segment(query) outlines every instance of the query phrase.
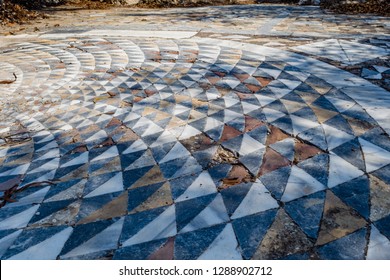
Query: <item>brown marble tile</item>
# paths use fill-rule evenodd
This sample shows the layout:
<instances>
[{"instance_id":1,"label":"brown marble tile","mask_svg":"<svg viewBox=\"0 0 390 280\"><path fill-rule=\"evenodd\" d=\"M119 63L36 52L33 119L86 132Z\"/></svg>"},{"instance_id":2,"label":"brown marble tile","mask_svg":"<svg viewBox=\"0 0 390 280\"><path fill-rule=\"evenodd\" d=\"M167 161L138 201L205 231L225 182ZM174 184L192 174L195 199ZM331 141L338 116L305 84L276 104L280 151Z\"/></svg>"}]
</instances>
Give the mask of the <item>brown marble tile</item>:
<instances>
[{"instance_id":1,"label":"brown marble tile","mask_svg":"<svg viewBox=\"0 0 390 280\"><path fill-rule=\"evenodd\" d=\"M288 255L307 251L314 246L313 244L304 233L293 221L283 209L280 209L272 225L264 237L252 258L253 260L270 259L277 259Z\"/></svg>"},{"instance_id":2,"label":"brown marble tile","mask_svg":"<svg viewBox=\"0 0 390 280\"><path fill-rule=\"evenodd\" d=\"M265 125L265 123L261 121L250 116L245 115L245 132L248 132L258 127Z\"/></svg>"},{"instance_id":3,"label":"brown marble tile","mask_svg":"<svg viewBox=\"0 0 390 280\"><path fill-rule=\"evenodd\" d=\"M222 135L220 139L221 142L223 142L236 137L242 134L243 133L239 131L232 127L228 125L225 125L223 130Z\"/></svg>"},{"instance_id":4,"label":"brown marble tile","mask_svg":"<svg viewBox=\"0 0 390 280\"><path fill-rule=\"evenodd\" d=\"M335 195L331 191L327 191L325 203L324 208L324 212L316 245L323 245L332 241L336 240L356 231L366 226L367 222L353 209L345 204Z\"/></svg>"},{"instance_id":5,"label":"brown marble tile","mask_svg":"<svg viewBox=\"0 0 390 280\"><path fill-rule=\"evenodd\" d=\"M171 193L170 184L167 182L160 188L144 202L129 213L130 214L141 212L173 204L172 194ZM147 188L147 185L146 187L143 188Z\"/></svg>"},{"instance_id":6,"label":"brown marble tile","mask_svg":"<svg viewBox=\"0 0 390 280\"><path fill-rule=\"evenodd\" d=\"M92 222L101 220L105 220L123 216L127 214L128 200L128 192L126 191L117 198L105 205L100 209L94 212L88 216L78 222L77 224L84 224Z\"/></svg>"},{"instance_id":7,"label":"brown marble tile","mask_svg":"<svg viewBox=\"0 0 390 280\"><path fill-rule=\"evenodd\" d=\"M159 167L159 166L156 165L150 170L142 177L133 184L130 186L124 186L128 188L129 189L133 189L141 187L148 185L154 184L165 181L165 179Z\"/></svg>"},{"instance_id":8,"label":"brown marble tile","mask_svg":"<svg viewBox=\"0 0 390 280\"><path fill-rule=\"evenodd\" d=\"M314 156L325 152L322 151L316 147L315 146L300 142L296 142L295 146L295 150L294 163L298 163Z\"/></svg>"},{"instance_id":9,"label":"brown marble tile","mask_svg":"<svg viewBox=\"0 0 390 280\"><path fill-rule=\"evenodd\" d=\"M274 126L270 125L269 128L269 132L266 143L267 146L271 145L277 142L281 141L285 139L290 138L290 136L283 132L278 128Z\"/></svg>"},{"instance_id":10,"label":"brown marble tile","mask_svg":"<svg viewBox=\"0 0 390 280\"><path fill-rule=\"evenodd\" d=\"M289 160L284 157L272 149L271 148L267 148L263 158L263 162L260 169L258 176L261 176L280 168L283 167L287 166L291 164Z\"/></svg>"},{"instance_id":11,"label":"brown marble tile","mask_svg":"<svg viewBox=\"0 0 390 280\"><path fill-rule=\"evenodd\" d=\"M370 219L372 221L376 221L389 215L390 215L390 186L376 177L370 174L370 200L371 204Z\"/></svg>"},{"instance_id":12,"label":"brown marble tile","mask_svg":"<svg viewBox=\"0 0 390 280\"><path fill-rule=\"evenodd\" d=\"M172 236L172 238L169 238L167 242L159 249L148 257L148 260L173 260L174 258L174 244L175 240Z\"/></svg>"}]
</instances>

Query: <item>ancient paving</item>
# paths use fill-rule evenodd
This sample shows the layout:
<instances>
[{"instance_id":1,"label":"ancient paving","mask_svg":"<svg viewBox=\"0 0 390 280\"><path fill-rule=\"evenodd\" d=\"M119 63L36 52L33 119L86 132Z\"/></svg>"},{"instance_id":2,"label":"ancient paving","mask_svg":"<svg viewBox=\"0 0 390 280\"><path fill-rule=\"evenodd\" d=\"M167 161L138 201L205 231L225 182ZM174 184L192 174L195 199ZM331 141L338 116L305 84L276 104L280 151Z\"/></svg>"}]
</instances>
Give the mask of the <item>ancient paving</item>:
<instances>
[{"instance_id":1,"label":"ancient paving","mask_svg":"<svg viewBox=\"0 0 390 280\"><path fill-rule=\"evenodd\" d=\"M390 74L390 19L371 16L346 16L326 14L314 7L264 6L238 6L154 11L128 9L105 11L64 11L54 15L47 24L15 34L0 37L0 185L3 206L0 210L0 259L341 259L390 259L390 97L388 90Z\"/></svg>"}]
</instances>

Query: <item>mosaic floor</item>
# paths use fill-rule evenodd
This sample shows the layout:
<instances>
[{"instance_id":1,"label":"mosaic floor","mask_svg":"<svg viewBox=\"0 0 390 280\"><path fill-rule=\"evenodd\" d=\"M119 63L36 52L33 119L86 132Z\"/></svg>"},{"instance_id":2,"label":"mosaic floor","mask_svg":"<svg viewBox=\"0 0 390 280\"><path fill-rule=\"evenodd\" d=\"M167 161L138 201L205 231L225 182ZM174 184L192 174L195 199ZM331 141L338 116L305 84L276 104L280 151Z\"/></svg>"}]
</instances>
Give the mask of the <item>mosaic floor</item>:
<instances>
[{"instance_id":1,"label":"mosaic floor","mask_svg":"<svg viewBox=\"0 0 390 280\"><path fill-rule=\"evenodd\" d=\"M0 99L1 104L0 137L0 188L3 198L0 213L0 259L348 259L390 259L390 93L367 80L312 57L280 49L233 40L195 36L177 30L165 36L155 31L153 36L132 36L119 32L102 36L105 30L93 30L86 34L58 33L10 43L0 48ZM354 65L372 59L389 55L390 39L385 47L332 39L294 47L297 51ZM365 77L385 75L390 69L382 64L375 67L376 73Z\"/></svg>"}]
</instances>

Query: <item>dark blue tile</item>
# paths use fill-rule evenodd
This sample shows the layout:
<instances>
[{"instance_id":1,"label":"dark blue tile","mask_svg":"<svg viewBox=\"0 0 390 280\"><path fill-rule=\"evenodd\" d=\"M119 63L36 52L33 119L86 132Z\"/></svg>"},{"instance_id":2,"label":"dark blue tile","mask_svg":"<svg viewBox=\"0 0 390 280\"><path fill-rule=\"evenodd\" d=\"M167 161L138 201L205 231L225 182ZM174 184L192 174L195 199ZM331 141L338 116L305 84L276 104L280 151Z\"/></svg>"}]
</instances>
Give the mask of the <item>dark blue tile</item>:
<instances>
[{"instance_id":1,"label":"dark blue tile","mask_svg":"<svg viewBox=\"0 0 390 280\"><path fill-rule=\"evenodd\" d=\"M2 259L6 259L12 257L12 256L22 252L29 248L42 242L63 230L68 226L60 226L58 227L51 227L39 228L27 229L22 232L12 245L5 253L2 257Z\"/></svg>"},{"instance_id":2,"label":"dark blue tile","mask_svg":"<svg viewBox=\"0 0 390 280\"><path fill-rule=\"evenodd\" d=\"M374 175L383 181L388 184L390 184L390 165L388 165L384 167L380 169L379 169L372 173Z\"/></svg>"},{"instance_id":3,"label":"dark blue tile","mask_svg":"<svg viewBox=\"0 0 390 280\"><path fill-rule=\"evenodd\" d=\"M377 127L367 132L360 137L388 151L390 151L390 138L381 128Z\"/></svg>"},{"instance_id":4,"label":"dark blue tile","mask_svg":"<svg viewBox=\"0 0 390 280\"><path fill-rule=\"evenodd\" d=\"M68 240L66 242L60 254L60 255L64 255L72 250L77 247L84 243L88 240L92 238L113 224L113 223L118 220L107 220L103 221L100 221L76 226Z\"/></svg>"},{"instance_id":5,"label":"dark blue tile","mask_svg":"<svg viewBox=\"0 0 390 280\"><path fill-rule=\"evenodd\" d=\"M228 122L226 124L232 127L241 132L244 132L245 128L245 120L244 116L240 117L239 117Z\"/></svg>"},{"instance_id":6,"label":"dark blue tile","mask_svg":"<svg viewBox=\"0 0 390 280\"><path fill-rule=\"evenodd\" d=\"M254 110L248 113L247 115L260 121L266 122L267 120L267 119L261 108Z\"/></svg>"},{"instance_id":7,"label":"dark blue tile","mask_svg":"<svg viewBox=\"0 0 390 280\"><path fill-rule=\"evenodd\" d=\"M304 170L306 172L324 185L326 186L328 182L329 157L329 155L327 154L321 154L313 157L304 161L300 162L297 166Z\"/></svg>"},{"instance_id":8,"label":"dark blue tile","mask_svg":"<svg viewBox=\"0 0 390 280\"><path fill-rule=\"evenodd\" d=\"M310 254L308 253L296 253L298 254L294 254L286 256L278 260L309 260L310 258Z\"/></svg>"},{"instance_id":9,"label":"dark blue tile","mask_svg":"<svg viewBox=\"0 0 390 280\"><path fill-rule=\"evenodd\" d=\"M351 234L318 248L317 251L320 258L326 260L363 260L365 257L365 248L367 244L366 235L366 229L363 229Z\"/></svg>"},{"instance_id":10,"label":"dark blue tile","mask_svg":"<svg viewBox=\"0 0 390 280\"><path fill-rule=\"evenodd\" d=\"M123 170L125 169L141 157L145 152L146 151L138 151L133 153L127 154L121 154L120 157L121 165Z\"/></svg>"},{"instance_id":11,"label":"dark blue tile","mask_svg":"<svg viewBox=\"0 0 390 280\"><path fill-rule=\"evenodd\" d=\"M303 132L298 135L298 137L313 144L322 150L325 151L329 148L328 147L326 139L323 128L320 126L313 128Z\"/></svg>"},{"instance_id":12,"label":"dark blue tile","mask_svg":"<svg viewBox=\"0 0 390 280\"><path fill-rule=\"evenodd\" d=\"M260 167L262 163L263 159L263 153L262 153L258 151L242 156L240 156L239 160L249 171L253 176L255 176L259 173Z\"/></svg>"},{"instance_id":13,"label":"dark blue tile","mask_svg":"<svg viewBox=\"0 0 390 280\"><path fill-rule=\"evenodd\" d=\"M43 203L38 209L36 213L32 218L28 224L32 224L40 220L45 218L54 213L67 208L70 204L76 201L77 200L73 199L71 200L64 200L52 202Z\"/></svg>"},{"instance_id":14,"label":"dark blue tile","mask_svg":"<svg viewBox=\"0 0 390 280\"><path fill-rule=\"evenodd\" d=\"M205 131L205 135L206 134L212 139L215 141L219 141L220 137L221 138L223 130L224 130L224 125L220 125L220 126L214 128L210 130Z\"/></svg>"},{"instance_id":15,"label":"dark blue tile","mask_svg":"<svg viewBox=\"0 0 390 280\"><path fill-rule=\"evenodd\" d=\"M222 231L225 227L225 224L215 226L211 227L190 232L178 235L175 240L175 259L180 260L194 260L198 258L211 244L215 239Z\"/></svg>"},{"instance_id":16,"label":"dark blue tile","mask_svg":"<svg viewBox=\"0 0 390 280\"><path fill-rule=\"evenodd\" d=\"M115 251L115 253L113 257L113 260L145 260L152 254L163 246L167 241L167 239L160 239L162 240L158 240L126 247L121 248Z\"/></svg>"},{"instance_id":17,"label":"dark blue tile","mask_svg":"<svg viewBox=\"0 0 390 280\"><path fill-rule=\"evenodd\" d=\"M316 239L318 235L318 231L320 226L320 222L322 217L325 200L326 192L318 192L311 195L288 203L284 206L286 211L290 216L310 238Z\"/></svg>"},{"instance_id":18,"label":"dark blue tile","mask_svg":"<svg viewBox=\"0 0 390 280\"><path fill-rule=\"evenodd\" d=\"M129 190L128 195L128 212L130 212L138 206L142 204L144 202L158 190L165 182L155 184L142 187L138 188Z\"/></svg>"},{"instance_id":19,"label":"dark blue tile","mask_svg":"<svg viewBox=\"0 0 390 280\"><path fill-rule=\"evenodd\" d=\"M225 206L230 217L232 215L245 197L249 191L252 185L251 183L246 183L248 184L242 184L225 189L221 191L221 195L222 195Z\"/></svg>"},{"instance_id":20,"label":"dark blue tile","mask_svg":"<svg viewBox=\"0 0 390 280\"><path fill-rule=\"evenodd\" d=\"M276 209L271 210L254 215L248 216L234 220L232 224L238 240L241 250L244 259L251 259L253 255L258 247L275 218L277 211Z\"/></svg>"},{"instance_id":21,"label":"dark blue tile","mask_svg":"<svg viewBox=\"0 0 390 280\"><path fill-rule=\"evenodd\" d=\"M306 119L310 120L314 122L318 122L317 117L313 111L310 107L306 107L294 112L293 115Z\"/></svg>"},{"instance_id":22,"label":"dark blue tile","mask_svg":"<svg viewBox=\"0 0 390 280\"><path fill-rule=\"evenodd\" d=\"M370 214L370 181L368 177L364 175L351 181L342 184L332 188L333 193L339 197L342 201L357 211L361 215L367 219L369 218Z\"/></svg>"},{"instance_id":23,"label":"dark blue tile","mask_svg":"<svg viewBox=\"0 0 390 280\"><path fill-rule=\"evenodd\" d=\"M175 200L182 195L193 182L197 179L200 174L201 173L196 173L188 176L177 178L170 181L172 196L174 200Z\"/></svg>"},{"instance_id":24,"label":"dark blue tile","mask_svg":"<svg viewBox=\"0 0 390 280\"><path fill-rule=\"evenodd\" d=\"M137 213L126 216L125 219L123 227L121 236L120 237L120 244L122 244L127 240L136 234L143 228L154 220L168 208L168 207L163 206L165 207L162 207Z\"/></svg>"},{"instance_id":25,"label":"dark blue tile","mask_svg":"<svg viewBox=\"0 0 390 280\"><path fill-rule=\"evenodd\" d=\"M390 215L388 216L383 218L375 222L374 223L378 230L390 240Z\"/></svg>"},{"instance_id":26,"label":"dark blue tile","mask_svg":"<svg viewBox=\"0 0 390 280\"><path fill-rule=\"evenodd\" d=\"M289 115L284 116L272 122L272 124L288 134L292 135L293 134L293 130L292 121Z\"/></svg>"},{"instance_id":27,"label":"dark blue tile","mask_svg":"<svg viewBox=\"0 0 390 280\"><path fill-rule=\"evenodd\" d=\"M208 171L212 179L217 186L218 186L221 184L222 180L223 179L227 177L229 173L232 168L232 165L228 164L219 164L208 169Z\"/></svg>"},{"instance_id":28,"label":"dark blue tile","mask_svg":"<svg viewBox=\"0 0 390 280\"><path fill-rule=\"evenodd\" d=\"M93 176L89 178L85 185L84 191L84 195L86 195L93 191L111 179L119 173L115 172L112 172L114 173L108 173L100 175Z\"/></svg>"},{"instance_id":29,"label":"dark blue tile","mask_svg":"<svg viewBox=\"0 0 390 280\"><path fill-rule=\"evenodd\" d=\"M291 170L291 166L287 166L266 174L260 177L260 180L276 199L280 200L283 194L289 178Z\"/></svg>"},{"instance_id":30,"label":"dark blue tile","mask_svg":"<svg viewBox=\"0 0 390 280\"><path fill-rule=\"evenodd\" d=\"M59 179L75 171L79 168L85 165L83 164L77 164L79 165L75 165L63 168L59 168L57 169L55 174L54 179Z\"/></svg>"},{"instance_id":31,"label":"dark blue tile","mask_svg":"<svg viewBox=\"0 0 390 280\"><path fill-rule=\"evenodd\" d=\"M365 171L365 164L359 141L356 137L355 139L343 144L332 150L332 152L333 152L358 168L364 171Z\"/></svg>"},{"instance_id":32,"label":"dark blue tile","mask_svg":"<svg viewBox=\"0 0 390 280\"><path fill-rule=\"evenodd\" d=\"M169 152L175 145L177 143L173 142L169 142L171 143L165 143L165 144L154 147L151 148L152 154L154 158L156 161L157 162L161 161Z\"/></svg>"},{"instance_id":33,"label":"dark blue tile","mask_svg":"<svg viewBox=\"0 0 390 280\"><path fill-rule=\"evenodd\" d=\"M123 172L123 179L124 187L125 189L129 188L136 182L141 178L149 171L154 167L152 166L147 166L149 167L138 168L140 169L135 169Z\"/></svg>"},{"instance_id":34,"label":"dark blue tile","mask_svg":"<svg viewBox=\"0 0 390 280\"><path fill-rule=\"evenodd\" d=\"M176 218L177 228L179 232L190 222L203 210L213 201L216 196L216 194L212 194L210 195L204 196L176 203Z\"/></svg>"},{"instance_id":35,"label":"dark blue tile","mask_svg":"<svg viewBox=\"0 0 390 280\"><path fill-rule=\"evenodd\" d=\"M323 96L321 96L311 104L322 109L328 110L336 112L338 112L337 108L328 100Z\"/></svg>"},{"instance_id":36,"label":"dark blue tile","mask_svg":"<svg viewBox=\"0 0 390 280\"><path fill-rule=\"evenodd\" d=\"M326 121L325 124L340 130L352 135L354 135L354 133L348 122L342 117L343 116L339 114Z\"/></svg>"},{"instance_id":37,"label":"dark blue tile","mask_svg":"<svg viewBox=\"0 0 390 280\"><path fill-rule=\"evenodd\" d=\"M89 198L84 198L81 204L79 212L76 218L77 221L81 221L82 219L87 217L94 212L100 209L104 206L109 203L123 193L121 192L117 192L115 193L111 193Z\"/></svg>"},{"instance_id":38,"label":"dark blue tile","mask_svg":"<svg viewBox=\"0 0 390 280\"><path fill-rule=\"evenodd\" d=\"M265 108L271 109L282 112L285 114L287 114L289 113L284 104L279 100L276 100L272 102L264 107Z\"/></svg>"},{"instance_id":39,"label":"dark blue tile","mask_svg":"<svg viewBox=\"0 0 390 280\"><path fill-rule=\"evenodd\" d=\"M268 130L267 126L263 125L263 126L258 127L254 129L247 133L250 136L256 140L264 145L266 144L266 142L268 134Z\"/></svg>"},{"instance_id":40,"label":"dark blue tile","mask_svg":"<svg viewBox=\"0 0 390 280\"><path fill-rule=\"evenodd\" d=\"M168 179L172 179L177 171L184 167L187 162L188 158L187 157L185 158L180 158L167 162L161 163L160 166L161 172L163 173L164 177ZM196 161L195 158L194 161Z\"/></svg>"}]
</instances>

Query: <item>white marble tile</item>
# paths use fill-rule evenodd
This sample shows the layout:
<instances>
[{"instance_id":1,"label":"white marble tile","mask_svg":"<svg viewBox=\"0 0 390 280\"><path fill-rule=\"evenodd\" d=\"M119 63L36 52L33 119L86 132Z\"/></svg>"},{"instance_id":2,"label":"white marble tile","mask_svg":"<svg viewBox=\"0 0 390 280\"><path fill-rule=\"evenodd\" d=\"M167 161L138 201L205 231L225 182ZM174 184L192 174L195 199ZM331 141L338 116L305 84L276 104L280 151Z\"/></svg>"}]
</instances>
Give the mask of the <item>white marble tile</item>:
<instances>
[{"instance_id":1,"label":"white marble tile","mask_svg":"<svg viewBox=\"0 0 390 280\"><path fill-rule=\"evenodd\" d=\"M100 140L104 140L102 139L107 138L107 135L105 131L101 130L97 132L91 136L87 139L84 141L88 143Z\"/></svg>"},{"instance_id":2,"label":"white marble tile","mask_svg":"<svg viewBox=\"0 0 390 280\"><path fill-rule=\"evenodd\" d=\"M86 198L93 197L109 193L123 191L124 187L123 186L123 177L121 172L120 172L106 182L104 183L93 191L89 193L84 197Z\"/></svg>"},{"instance_id":3,"label":"white marble tile","mask_svg":"<svg viewBox=\"0 0 390 280\"><path fill-rule=\"evenodd\" d=\"M241 105L243 109L244 114L247 114L260 108L260 106L259 105L255 105L247 102L242 101L244 102L241 102Z\"/></svg>"},{"instance_id":4,"label":"white marble tile","mask_svg":"<svg viewBox=\"0 0 390 280\"><path fill-rule=\"evenodd\" d=\"M331 150L355 138L356 137L352 135L333 127L325 124L321 124L324 130L326 139L328 146L328 150Z\"/></svg>"},{"instance_id":5,"label":"white marble tile","mask_svg":"<svg viewBox=\"0 0 390 280\"><path fill-rule=\"evenodd\" d=\"M364 175L364 172L360 170L356 167L351 164L340 157L335 155L336 154L331 153L330 156L329 167L328 188L332 188L340 184L347 182L356 178L360 176Z\"/></svg>"},{"instance_id":6,"label":"white marble tile","mask_svg":"<svg viewBox=\"0 0 390 280\"><path fill-rule=\"evenodd\" d=\"M156 165L156 162L150 151L146 151L143 155L126 168L125 171L137 169L143 167Z\"/></svg>"},{"instance_id":7,"label":"white marble tile","mask_svg":"<svg viewBox=\"0 0 390 280\"><path fill-rule=\"evenodd\" d=\"M181 196L176 199L176 202L184 201L187 200L207 195L212 194L217 192L217 188L210 175L207 171L203 171L198 177L187 189Z\"/></svg>"},{"instance_id":8,"label":"white marble tile","mask_svg":"<svg viewBox=\"0 0 390 280\"><path fill-rule=\"evenodd\" d=\"M274 98L259 94L254 94L254 95L258 100L262 107L263 107L275 101L276 99Z\"/></svg>"},{"instance_id":9,"label":"white marble tile","mask_svg":"<svg viewBox=\"0 0 390 280\"><path fill-rule=\"evenodd\" d=\"M227 77L226 77L222 79L222 81L229 85L232 89L236 88L237 86L241 84L241 81L233 77L229 77L231 76ZM231 67L229 64L229 68Z\"/></svg>"},{"instance_id":10,"label":"white marble tile","mask_svg":"<svg viewBox=\"0 0 390 280\"><path fill-rule=\"evenodd\" d=\"M208 117L206 122L205 129L203 130L208 131L215 128L220 127L224 125L225 124L211 117Z\"/></svg>"},{"instance_id":11,"label":"white marble tile","mask_svg":"<svg viewBox=\"0 0 390 280\"><path fill-rule=\"evenodd\" d=\"M390 164L390 152L359 137L359 141L361 145L364 156L366 167L366 171L369 173L381 168L389 164Z\"/></svg>"},{"instance_id":12,"label":"white marble tile","mask_svg":"<svg viewBox=\"0 0 390 280\"><path fill-rule=\"evenodd\" d=\"M150 223L144 227L137 233L133 236L124 242L122 246L125 247L154 240L166 238L174 236L177 234L176 221L175 206L173 205L166 210Z\"/></svg>"},{"instance_id":13,"label":"white marble tile","mask_svg":"<svg viewBox=\"0 0 390 280\"><path fill-rule=\"evenodd\" d=\"M390 241L385 236L381 234L377 228L373 225L371 225L371 232L368 247L367 256L367 260L389 260L390 258Z\"/></svg>"},{"instance_id":14,"label":"white marble tile","mask_svg":"<svg viewBox=\"0 0 390 280\"><path fill-rule=\"evenodd\" d=\"M303 52L327 58L332 60L339 61L345 64L351 65L359 63L382 56L389 54L385 49L364 44L343 40L331 39L323 41L296 47L292 49Z\"/></svg>"},{"instance_id":15,"label":"white marble tile","mask_svg":"<svg viewBox=\"0 0 390 280\"><path fill-rule=\"evenodd\" d=\"M230 121L238 118L242 118L243 117L242 114L240 114L231 110L225 109L224 112L224 122L226 123Z\"/></svg>"},{"instance_id":16,"label":"white marble tile","mask_svg":"<svg viewBox=\"0 0 390 280\"><path fill-rule=\"evenodd\" d=\"M73 230L70 226L60 232L40 243L29 248L24 251L9 258L9 260L55 260L61 251L65 243L71 234Z\"/></svg>"},{"instance_id":17,"label":"white marble tile","mask_svg":"<svg viewBox=\"0 0 390 280\"><path fill-rule=\"evenodd\" d=\"M291 121L292 119L293 131L294 135L298 135L300 133L310 129L318 126L319 124L310 120L293 115L290 115Z\"/></svg>"},{"instance_id":18,"label":"white marble tile","mask_svg":"<svg viewBox=\"0 0 390 280\"><path fill-rule=\"evenodd\" d=\"M52 141L50 142L44 146L37 150L36 151L36 152L40 152L51 149L56 148L58 148L58 145L56 141Z\"/></svg>"},{"instance_id":19,"label":"white marble tile","mask_svg":"<svg viewBox=\"0 0 390 280\"><path fill-rule=\"evenodd\" d=\"M24 228L35 214L39 207L39 205L35 205L30 208L24 211L5 219L1 221L0 226L0 230L15 229Z\"/></svg>"},{"instance_id":20,"label":"white marble tile","mask_svg":"<svg viewBox=\"0 0 390 280\"><path fill-rule=\"evenodd\" d=\"M98 156L92 159L91 162L97 161L101 160L115 157L119 155L118 150L116 146L113 146Z\"/></svg>"},{"instance_id":21,"label":"white marble tile","mask_svg":"<svg viewBox=\"0 0 390 280\"><path fill-rule=\"evenodd\" d=\"M281 199L283 202L287 202L305 196L309 195L322 190L326 189L326 187L310 175L303 170L295 166L292 166L291 173L286 186L285 190Z\"/></svg>"},{"instance_id":22,"label":"white marble tile","mask_svg":"<svg viewBox=\"0 0 390 280\"><path fill-rule=\"evenodd\" d=\"M10 204L8 204L4 207L14 207L31 204L37 203L41 203L49 190L50 190L51 187L49 186L44 188L43 188L31 194L18 199L18 201Z\"/></svg>"},{"instance_id":23,"label":"white marble tile","mask_svg":"<svg viewBox=\"0 0 390 280\"><path fill-rule=\"evenodd\" d=\"M123 217L101 232L96 235L92 238L86 241L79 246L75 248L61 257L63 259L75 257L85 255L96 252L113 249L116 249L118 245L118 240L121 233L124 221L124 217Z\"/></svg>"},{"instance_id":24,"label":"white marble tile","mask_svg":"<svg viewBox=\"0 0 390 280\"><path fill-rule=\"evenodd\" d=\"M24 174L26 172L30 165L30 163L25 163L27 164L20 165L10 169L2 173L0 173L0 177L4 176L8 176Z\"/></svg>"},{"instance_id":25,"label":"white marble tile","mask_svg":"<svg viewBox=\"0 0 390 280\"><path fill-rule=\"evenodd\" d=\"M154 134L159 133L164 131L164 129L157 125L153 123L150 123L148 127L142 135L142 137L144 137Z\"/></svg>"},{"instance_id":26,"label":"white marble tile","mask_svg":"<svg viewBox=\"0 0 390 280\"><path fill-rule=\"evenodd\" d=\"M279 79L277 80L281 82L285 85L291 90L292 90L299 86L302 83L299 79L299 81L284 79Z\"/></svg>"},{"instance_id":27,"label":"white marble tile","mask_svg":"<svg viewBox=\"0 0 390 280\"><path fill-rule=\"evenodd\" d=\"M239 248L238 244L233 228L231 224L227 224L223 230L202 255L197 259L200 260L242 260L242 256L238 249Z\"/></svg>"},{"instance_id":28,"label":"white marble tile","mask_svg":"<svg viewBox=\"0 0 390 280\"><path fill-rule=\"evenodd\" d=\"M60 158L55 158L50 161L30 171L28 171L28 174L31 174L46 171L57 169L59 166Z\"/></svg>"},{"instance_id":29,"label":"white marble tile","mask_svg":"<svg viewBox=\"0 0 390 280\"><path fill-rule=\"evenodd\" d=\"M164 163L175 159L180 158L191 156L191 155L187 149L179 142L178 141L175 145L168 153L159 163Z\"/></svg>"},{"instance_id":30,"label":"white marble tile","mask_svg":"<svg viewBox=\"0 0 390 280\"><path fill-rule=\"evenodd\" d=\"M248 134L244 134L241 144L241 146L239 150L239 154L243 156L253 153L253 152L265 149L265 146L261 143L254 139L250 136Z\"/></svg>"},{"instance_id":31,"label":"white marble tile","mask_svg":"<svg viewBox=\"0 0 390 280\"><path fill-rule=\"evenodd\" d=\"M263 212L267 210L279 207L277 201L271 196L269 192L261 182L255 182L251 187L251 188L236 210L233 214L231 218L235 219L257 213Z\"/></svg>"},{"instance_id":32,"label":"white marble tile","mask_svg":"<svg viewBox=\"0 0 390 280\"><path fill-rule=\"evenodd\" d=\"M0 259L2 256L6 251L13 243L20 234L22 231L23 230L18 230L0 239Z\"/></svg>"},{"instance_id":33,"label":"white marble tile","mask_svg":"<svg viewBox=\"0 0 390 280\"><path fill-rule=\"evenodd\" d=\"M83 153L71 160L62 165L61 164L61 168L63 168L80 164L84 164L88 162L89 152L85 152Z\"/></svg>"},{"instance_id":34,"label":"white marble tile","mask_svg":"<svg viewBox=\"0 0 390 280\"><path fill-rule=\"evenodd\" d=\"M343 112L353 107L356 103L357 102L349 101L345 100L328 96L325 96L336 108L339 112Z\"/></svg>"},{"instance_id":35,"label":"white marble tile","mask_svg":"<svg viewBox=\"0 0 390 280\"><path fill-rule=\"evenodd\" d=\"M210 204L206 207L191 221L179 232L183 233L197 230L198 229L209 227L218 224L226 222L229 220L229 217L221 195L219 193Z\"/></svg>"},{"instance_id":36,"label":"white marble tile","mask_svg":"<svg viewBox=\"0 0 390 280\"><path fill-rule=\"evenodd\" d=\"M52 158L59 157L60 155L59 149L55 148L56 149L52 149L47 152L43 155L41 157L37 158L34 160L32 161L34 162L38 161ZM1 156L1 149L0 151L0 158Z\"/></svg>"},{"instance_id":37,"label":"white marble tile","mask_svg":"<svg viewBox=\"0 0 390 280\"><path fill-rule=\"evenodd\" d=\"M176 104L173 112L173 115L176 115L181 114L187 112L191 110L192 109L185 106L178 104Z\"/></svg>"},{"instance_id":38,"label":"white marble tile","mask_svg":"<svg viewBox=\"0 0 390 280\"><path fill-rule=\"evenodd\" d=\"M186 125L184 129L179 138L179 140L184 140L200 134L202 134L202 132L195 128L190 125Z\"/></svg>"},{"instance_id":39,"label":"white marble tile","mask_svg":"<svg viewBox=\"0 0 390 280\"><path fill-rule=\"evenodd\" d=\"M267 108L263 108L263 113L264 113L266 117L268 122L272 122L280 118L285 116L285 114L279 111L272 109Z\"/></svg>"},{"instance_id":40,"label":"white marble tile","mask_svg":"<svg viewBox=\"0 0 390 280\"><path fill-rule=\"evenodd\" d=\"M176 142L176 139L174 135L168 131L165 130L154 143L149 146L152 148L157 147L162 145L165 144L169 143Z\"/></svg>"}]
</instances>

